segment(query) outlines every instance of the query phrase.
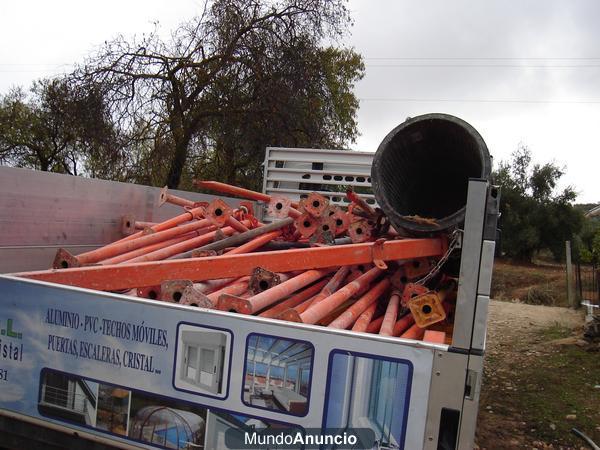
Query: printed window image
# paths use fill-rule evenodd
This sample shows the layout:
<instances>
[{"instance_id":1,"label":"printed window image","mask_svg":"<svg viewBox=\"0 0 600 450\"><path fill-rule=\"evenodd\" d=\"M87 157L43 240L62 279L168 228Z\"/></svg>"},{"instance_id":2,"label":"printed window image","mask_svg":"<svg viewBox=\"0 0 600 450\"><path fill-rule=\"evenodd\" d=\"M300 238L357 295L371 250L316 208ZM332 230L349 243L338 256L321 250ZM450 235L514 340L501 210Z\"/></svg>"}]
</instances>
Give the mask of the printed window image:
<instances>
[{"instance_id":1,"label":"printed window image","mask_svg":"<svg viewBox=\"0 0 600 450\"><path fill-rule=\"evenodd\" d=\"M44 370L41 375L41 387L40 398L38 408L43 415L64 419L69 421L86 425L94 426L96 421L96 413L98 384L83 379L78 377L51 370Z\"/></svg>"},{"instance_id":2,"label":"printed window image","mask_svg":"<svg viewBox=\"0 0 600 450\"><path fill-rule=\"evenodd\" d=\"M226 448L226 432L233 431L237 442L244 443L244 433L263 432L276 428L290 428L292 425L220 410L211 410L201 405L164 397L80 377L45 368L40 375L39 397L38 408L43 415L104 432L116 434L128 439L158 448L180 450L190 450L203 449L210 450Z\"/></svg>"},{"instance_id":3,"label":"printed window image","mask_svg":"<svg viewBox=\"0 0 600 450\"><path fill-rule=\"evenodd\" d=\"M307 413L313 354L313 347L305 342L255 334L251 334L247 342L243 401L246 405L266 409L298 415L303 415Z\"/></svg>"},{"instance_id":4,"label":"printed window image","mask_svg":"<svg viewBox=\"0 0 600 450\"><path fill-rule=\"evenodd\" d=\"M178 347L176 359L175 378L174 383L176 388L184 390L221 396L225 394L228 371L229 353L231 342L229 333L207 328L184 325L179 327Z\"/></svg>"},{"instance_id":5,"label":"printed window image","mask_svg":"<svg viewBox=\"0 0 600 450\"><path fill-rule=\"evenodd\" d=\"M127 435L128 431L128 418L131 396L131 391L110 385L100 384L98 391L98 406L96 427L119 435Z\"/></svg>"},{"instance_id":6,"label":"printed window image","mask_svg":"<svg viewBox=\"0 0 600 450\"><path fill-rule=\"evenodd\" d=\"M325 426L329 428L370 428L375 432L376 444L382 449L394 449L403 448L405 429L405 416L408 406L408 397L412 372L411 366L404 361L357 356L347 352L341 353L336 352L331 360Z\"/></svg>"}]
</instances>

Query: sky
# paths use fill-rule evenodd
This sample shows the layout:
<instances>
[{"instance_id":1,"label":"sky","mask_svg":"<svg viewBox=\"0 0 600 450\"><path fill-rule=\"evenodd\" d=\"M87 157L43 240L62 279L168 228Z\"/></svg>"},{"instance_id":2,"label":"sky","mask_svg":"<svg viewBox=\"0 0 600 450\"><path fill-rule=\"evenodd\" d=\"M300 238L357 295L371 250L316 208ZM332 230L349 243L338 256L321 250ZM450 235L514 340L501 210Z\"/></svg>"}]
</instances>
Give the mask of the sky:
<instances>
[{"instance_id":1,"label":"sky","mask_svg":"<svg viewBox=\"0 0 600 450\"><path fill-rule=\"evenodd\" d=\"M341 42L362 54L366 65L366 76L356 85L356 94L360 101L358 120L360 135L351 149L374 152L386 134L408 117L431 112L445 112L466 120L480 132L496 162L507 159L520 144L528 146L536 163L553 162L567 170L560 186L573 185L579 194L578 202L600 203L600 182L597 178L600 164L600 48L600 2L593 0L515 0L511 1L441 0L350 0L349 5L355 25ZM179 23L198 13L204 2L196 0L105 0L101 2L20 0L0 3L0 94L6 93L11 86L29 86L34 79L70 71L75 63L118 34L129 36L151 31L157 21L164 36Z\"/></svg>"}]
</instances>

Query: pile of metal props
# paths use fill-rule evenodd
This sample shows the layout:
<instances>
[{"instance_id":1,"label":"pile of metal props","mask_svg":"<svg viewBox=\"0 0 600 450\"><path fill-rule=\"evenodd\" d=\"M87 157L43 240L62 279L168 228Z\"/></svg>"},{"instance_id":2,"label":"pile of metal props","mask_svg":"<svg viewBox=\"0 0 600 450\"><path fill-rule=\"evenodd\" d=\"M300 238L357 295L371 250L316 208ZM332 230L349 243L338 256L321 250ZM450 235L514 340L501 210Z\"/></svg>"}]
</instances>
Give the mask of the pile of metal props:
<instances>
[{"instance_id":1,"label":"pile of metal props","mask_svg":"<svg viewBox=\"0 0 600 450\"><path fill-rule=\"evenodd\" d=\"M159 204L170 203L182 208L181 214L160 223L140 222L130 215L122 217L122 230L126 237L100 248L74 256L62 248L57 252L53 271L28 274L33 278L98 289L184 305L370 333L443 343L450 334L457 281L441 273L440 268L453 248L446 234L418 239L402 237L390 224L382 211L371 207L355 192L348 190L346 194L351 203L347 210L330 204L329 199L317 193L309 193L298 204L285 197L276 197L213 181L197 181L196 187L243 198L234 209L222 199L198 203L170 194L166 188L160 192ZM255 203L244 200L258 201L266 205L272 223L261 223L254 215Z\"/></svg>"}]
</instances>

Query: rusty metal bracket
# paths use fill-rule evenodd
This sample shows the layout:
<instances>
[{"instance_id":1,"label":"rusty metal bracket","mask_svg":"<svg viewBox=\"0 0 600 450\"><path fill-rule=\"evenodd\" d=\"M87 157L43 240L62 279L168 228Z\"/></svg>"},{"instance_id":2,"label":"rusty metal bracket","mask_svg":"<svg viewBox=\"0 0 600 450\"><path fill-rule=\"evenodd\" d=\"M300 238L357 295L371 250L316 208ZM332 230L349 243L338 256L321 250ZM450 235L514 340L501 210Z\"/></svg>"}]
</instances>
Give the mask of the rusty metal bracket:
<instances>
[{"instance_id":1,"label":"rusty metal bracket","mask_svg":"<svg viewBox=\"0 0 600 450\"><path fill-rule=\"evenodd\" d=\"M288 217L291 206L291 201L289 198L282 196L272 196L269 202L267 210L269 215L279 219L283 219Z\"/></svg>"},{"instance_id":2,"label":"rusty metal bracket","mask_svg":"<svg viewBox=\"0 0 600 450\"><path fill-rule=\"evenodd\" d=\"M223 227L232 213L231 207L221 199L215 199L210 203L206 209L205 217L211 221L215 225L219 227Z\"/></svg>"},{"instance_id":3,"label":"rusty metal bracket","mask_svg":"<svg viewBox=\"0 0 600 450\"><path fill-rule=\"evenodd\" d=\"M137 289L137 296L140 297L151 299L155 300L160 298L161 296L161 286L150 286L146 287L141 287Z\"/></svg>"},{"instance_id":4,"label":"rusty metal bracket","mask_svg":"<svg viewBox=\"0 0 600 450\"><path fill-rule=\"evenodd\" d=\"M383 245L387 240L382 238L376 240L371 248L374 265L383 270L387 270L388 266L384 261L384 256Z\"/></svg>"},{"instance_id":5,"label":"rusty metal bracket","mask_svg":"<svg viewBox=\"0 0 600 450\"><path fill-rule=\"evenodd\" d=\"M369 224L367 220L361 219L350 224L348 231L348 233L353 243L362 243L368 241L372 238L372 228Z\"/></svg>"},{"instance_id":6,"label":"rusty metal bracket","mask_svg":"<svg viewBox=\"0 0 600 450\"><path fill-rule=\"evenodd\" d=\"M195 219L198 220L203 219L206 215L206 209L209 205L204 202L200 202L191 207L185 206L183 209L188 213L190 214L191 218L187 220L191 220Z\"/></svg>"},{"instance_id":7,"label":"rusty metal bracket","mask_svg":"<svg viewBox=\"0 0 600 450\"><path fill-rule=\"evenodd\" d=\"M132 234L136 232L135 223L135 216L131 214L127 214L122 216L121 221L121 233L124 235L128 235Z\"/></svg>"},{"instance_id":8,"label":"rusty metal bracket","mask_svg":"<svg viewBox=\"0 0 600 450\"><path fill-rule=\"evenodd\" d=\"M334 218L330 216L322 216L318 222L318 225L316 231L312 236L310 240L311 243L317 243L329 245L334 245L336 227Z\"/></svg>"},{"instance_id":9,"label":"rusty metal bracket","mask_svg":"<svg viewBox=\"0 0 600 450\"><path fill-rule=\"evenodd\" d=\"M330 208L331 213L330 216L334 219L335 223L335 232L336 236L345 233L348 229L350 225L350 214L336 207L337 208Z\"/></svg>"},{"instance_id":10,"label":"rusty metal bracket","mask_svg":"<svg viewBox=\"0 0 600 450\"><path fill-rule=\"evenodd\" d=\"M240 201L240 208L244 208L246 209L245 214L253 216L255 215L254 212L254 204L250 201Z\"/></svg>"},{"instance_id":11,"label":"rusty metal bracket","mask_svg":"<svg viewBox=\"0 0 600 450\"><path fill-rule=\"evenodd\" d=\"M437 293L433 291L429 291L429 292L413 298L408 303L408 307L409 307L417 325L422 328L424 328L435 323L443 321L446 317L446 312Z\"/></svg>"},{"instance_id":12,"label":"rusty metal bracket","mask_svg":"<svg viewBox=\"0 0 600 450\"><path fill-rule=\"evenodd\" d=\"M318 226L318 222L308 213L304 213L295 220L294 224L296 228L300 233L302 237L309 238L317 231Z\"/></svg>"},{"instance_id":13,"label":"rusty metal bracket","mask_svg":"<svg viewBox=\"0 0 600 450\"><path fill-rule=\"evenodd\" d=\"M179 206L192 208L195 207L195 202L170 194L167 185L161 189L158 200L158 205L159 207L168 202L169 203Z\"/></svg>"},{"instance_id":14,"label":"rusty metal bracket","mask_svg":"<svg viewBox=\"0 0 600 450\"><path fill-rule=\"evenodd\" d=\"M426 293L430 290L424 286L416 283L409 283L405 286L401 300L402 306L407 306L411 299L417 297Z\"/></svg>"},{"instance_id":15,"label":"rusty metal bracket","mask_svg":"<svg viewBox=\"0 0 600 450\"><path fill-rule=\"evenodd\" d=\"M329 199L318 193L312 192L304 199L300 202L301 208L307 213L316 218L320 218L325 214L328 209L329 205Z\"/></svg>"},{"instance_id":16,"label":"rusty metal bracket","mask_svg":"<svg viewBox=\"0 0 600 450\"><path fill-rule=\"evenodd\" d=\"M185 287L182 293L181 299L179 303L183 305L213 309L214 307L212 303L205 294L193 285Z\"/></svg>"},{"instance_id":17,"label":"rusty metal bracket","mask_svg":"<svg viewBox=\"0 0 600 450\"><path fill-rule=\"evenodd\" d=\"M160 292L160 300L170 302L179 303L182 298L184 290L188 287L193 285L193 282L190 280L166 280L161 283Z\"/></svg>"},{"instance_id":18,"label":"rusty metal bracket","mask_svg":"<svg viewBox=\"0 0 600 450\"><path fill-rule=\"evenodd\" d=\"M63 269L75 267L81 267L82 265L77 258L65 249L61 248L57 251L54 259L52 267L56 269Z\"/></svg>"},{"instance_id":19,"label":"rusty metal bracket","mask_svg":"<svg viewBox=\"0 0 600 450\"><path fill-rule=\"evenodd\" d=\"M270 271L259 267L256 267L253 271L249 283L249 289L255 294L262 292L269 289L274 286L278 285L281 281L280 276L276 273Z\"/></svg>"}]
</instances>

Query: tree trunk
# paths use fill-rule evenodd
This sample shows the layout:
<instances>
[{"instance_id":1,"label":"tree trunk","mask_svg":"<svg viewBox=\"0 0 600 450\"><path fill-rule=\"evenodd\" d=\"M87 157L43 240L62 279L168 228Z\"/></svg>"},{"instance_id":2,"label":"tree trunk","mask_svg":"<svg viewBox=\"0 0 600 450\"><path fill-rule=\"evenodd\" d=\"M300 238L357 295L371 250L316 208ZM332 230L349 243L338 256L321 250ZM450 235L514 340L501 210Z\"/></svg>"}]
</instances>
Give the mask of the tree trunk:
<instances>
[{"instance_id":1,"label":"tree trunk","mask_svg":"<svg viewBox=\"0 0 600 450\"><path fill-rule=\"evenodd\" d=\"M175 142L175 147L173 156L166 179L166 185L171 189L177 189L180 183L183 170L187 159L188 151L188 140L180 140Z\"/></svg>"},{"instance_id":2,"label":"tree trunk","mask_svg":"<svg viewBox=\"0 0 600 450\"><path fill-rule=\"evenodd\" d=\"M225 182L229 184L235 185L236 183L235 153L233 146L225 144L223 147L225 155L224 174Z\"/></svg>"}]
</instances>

